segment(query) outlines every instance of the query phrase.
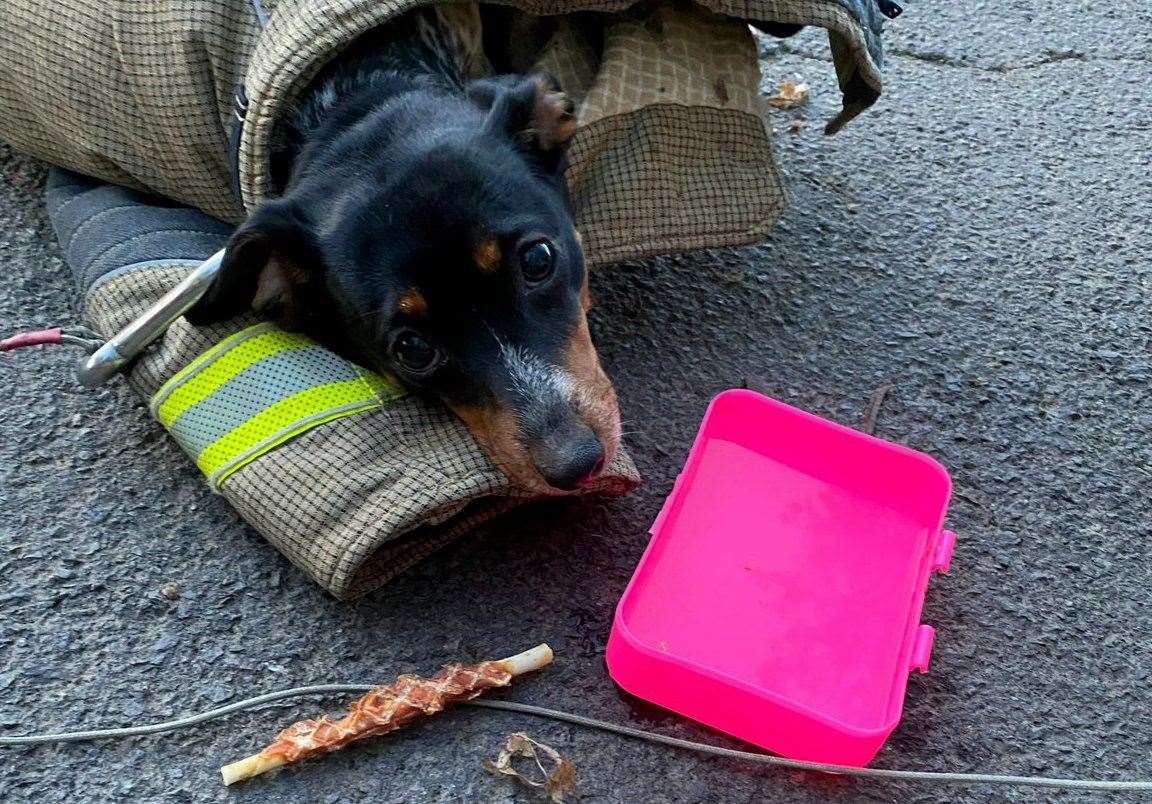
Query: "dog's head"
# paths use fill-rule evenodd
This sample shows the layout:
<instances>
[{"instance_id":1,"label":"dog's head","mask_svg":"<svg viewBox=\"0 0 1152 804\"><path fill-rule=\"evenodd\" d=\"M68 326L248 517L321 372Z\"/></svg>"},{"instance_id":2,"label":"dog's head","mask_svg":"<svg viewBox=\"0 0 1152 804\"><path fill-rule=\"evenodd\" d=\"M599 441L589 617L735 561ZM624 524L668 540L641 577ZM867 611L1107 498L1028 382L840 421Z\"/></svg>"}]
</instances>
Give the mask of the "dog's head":
<instances>
[{"instance_id":1,"label":"dog's head","mask_svg":"<svg viewBox=\"0 0 1152 804\"><path fill-rule=\"evenodd\" d=\"M364 119L324 143L310 145L284 196L264 204L236 231L228 246L218 280L187 316L194 324L218 321L252 308L290 329L304 331L343 355L397 375L409 388L441 398L465 422L497 466L521 485L541 491L575 489L594 480L619 447L620 425L615 393L589 337L587 277L580 240L567 208L563 151L575 128L568 102L548 78L531 77L476 82L465 99L409 92L384 111Z\"/></svg>"}]
</instances>

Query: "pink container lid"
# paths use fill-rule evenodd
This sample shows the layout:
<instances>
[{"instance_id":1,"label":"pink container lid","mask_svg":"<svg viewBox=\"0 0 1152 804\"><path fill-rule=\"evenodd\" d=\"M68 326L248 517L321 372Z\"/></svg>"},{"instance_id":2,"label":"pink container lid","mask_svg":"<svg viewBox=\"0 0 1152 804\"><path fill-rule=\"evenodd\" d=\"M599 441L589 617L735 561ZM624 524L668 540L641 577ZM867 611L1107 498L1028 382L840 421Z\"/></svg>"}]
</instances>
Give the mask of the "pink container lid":
<instances>
[{"instance_id":1,"label":"pink container lid","mask_svg":"<svg viewBox=\"0 0 1152 804\"><path fill-rule=\"evenodd\" d=\"M900 720L908 674L927 670L935 631L919 621L930 572L947 572L955 536L941 527L950 495L950 476L937 462L922 453L869 436L750 391L731 390L712 400L684 469L652 527L652 539L618 605L606 655L610 676L628 692L790 758L860 766L871 760Z\"/></svg>"}]
</instances>

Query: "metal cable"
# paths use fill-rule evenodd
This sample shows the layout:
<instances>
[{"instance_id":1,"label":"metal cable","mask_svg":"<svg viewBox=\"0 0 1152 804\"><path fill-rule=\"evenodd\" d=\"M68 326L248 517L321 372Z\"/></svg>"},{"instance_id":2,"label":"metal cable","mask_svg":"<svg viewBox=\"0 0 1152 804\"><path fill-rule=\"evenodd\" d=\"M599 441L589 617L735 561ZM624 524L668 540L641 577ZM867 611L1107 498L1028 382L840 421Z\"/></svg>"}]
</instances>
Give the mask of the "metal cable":
<instances>
[{"instance_id":1,"label":"metal cable","mask_svg":"<svg viewBox=\"0 0 1152 804\"><path fill-rule=\"evenodd\" d=\"M840 774L860 777L943 784L1017 786L1104 791L1152 791L1152 781L1093 780L969 773L931 772L852 767L795 760L769 755L720 747L664 735L570 713L516 702L492 700L473 700L462 705L524 714L573 724L695 752L786 768ZM336 693L362 693L374 689L374 685L346 684L321 684L276 691L189 716L150 725L21 736L0 736L0 746L15 746L93 740L154 734L185 728L241 711L287 699L308 695Z\"/></svg>"},{"instance_id":2,"label":"metal cable","mask_svg":"<svg viewBox=\"0 0 1152 804\"><path fill-rule=\"evenodd\" d=\"M277 691L254 697L197 714L149 725L22 736L0 736L0 747L61 742L72 742L145 735L165 732L188 727L219 718L230 714L287 698L316 694L345 692L362 693L374 688L369 685L337 684L306 686Z\"/></svg>"}]
</instances>

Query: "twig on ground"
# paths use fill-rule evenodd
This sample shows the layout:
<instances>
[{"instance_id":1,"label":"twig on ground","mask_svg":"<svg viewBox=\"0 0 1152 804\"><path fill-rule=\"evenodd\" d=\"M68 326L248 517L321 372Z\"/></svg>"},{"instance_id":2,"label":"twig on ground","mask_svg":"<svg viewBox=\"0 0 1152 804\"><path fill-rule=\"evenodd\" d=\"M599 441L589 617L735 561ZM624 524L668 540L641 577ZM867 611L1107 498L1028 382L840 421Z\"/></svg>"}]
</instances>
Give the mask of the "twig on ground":
<instances>
[{"instance_id":1,"label":"twig on ground","mask_svg":"<svg viewBox=\"0 0 1152 804\"><path fill-rule=\"evenodd\" d=\"M878 418L885 400L889 393L893 391L895 386L891 384L886 384L876 389L872 394L865 409L859 429L863 432L871 435L875 434Z\"/></svg>"}]
</instances>

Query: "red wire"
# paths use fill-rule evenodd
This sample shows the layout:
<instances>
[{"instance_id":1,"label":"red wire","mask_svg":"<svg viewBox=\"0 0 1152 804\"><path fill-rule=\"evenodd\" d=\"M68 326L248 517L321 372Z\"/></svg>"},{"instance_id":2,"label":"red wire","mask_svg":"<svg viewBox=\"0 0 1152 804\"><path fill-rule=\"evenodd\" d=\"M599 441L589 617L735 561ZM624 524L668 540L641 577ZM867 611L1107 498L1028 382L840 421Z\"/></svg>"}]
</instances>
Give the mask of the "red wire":
<instances>
[{"instance_id":1,"label":"red wire","mask_svg":"<svg viewBox=\"0 0 1152 804\"><path fill-rule=\"evenodd\" d=\"M0 351L8 351L19 348L42 345L56 345L61 343L62 328L56 328L20 333L0 341Z\"/></svg>"}]
</instances>

